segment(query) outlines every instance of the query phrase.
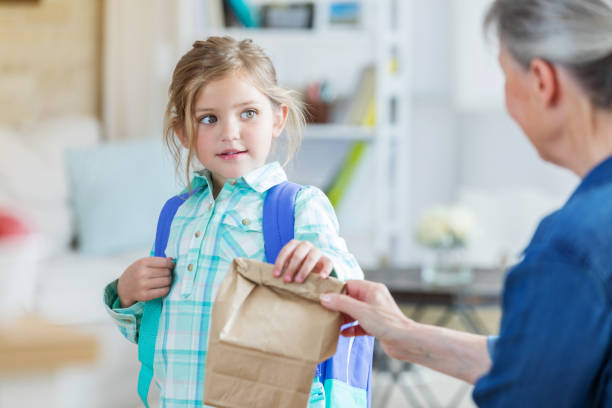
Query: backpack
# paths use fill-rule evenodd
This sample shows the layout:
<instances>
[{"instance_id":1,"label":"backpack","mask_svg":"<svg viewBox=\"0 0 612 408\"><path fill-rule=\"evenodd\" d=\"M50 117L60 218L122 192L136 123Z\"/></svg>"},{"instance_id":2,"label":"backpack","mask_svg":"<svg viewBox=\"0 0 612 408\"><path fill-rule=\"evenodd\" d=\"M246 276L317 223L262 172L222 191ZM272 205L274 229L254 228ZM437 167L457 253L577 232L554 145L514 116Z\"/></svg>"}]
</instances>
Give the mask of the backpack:
<instances>
[{"instance_id":1,"label":"backpack","mask_svg":"<svg viewBox=\"0 0 612 408\"><path fill-rule=\"evenodd\" d=\"M312 387L309 408L333 407L338 408L369 408L371 401L371 378L374 338L369 336L349 337L340 336L336 352L331 358L317 365ZM269 189L265 198L263 213L263 229L266 260L273 264L282 247L294 237L294 209L296 196L302 186L286 181ZM162 307L162 297L145 302L138 338L138 355L141 365L138 381L138 393L145 406L149 408L147 397L153 374L153 363L156 339ZM181 204L196 191L175 196L168 200L162 209L158 220L154 251L155 256L164 257L173 218Z\"/></svg>"}]
</instances>

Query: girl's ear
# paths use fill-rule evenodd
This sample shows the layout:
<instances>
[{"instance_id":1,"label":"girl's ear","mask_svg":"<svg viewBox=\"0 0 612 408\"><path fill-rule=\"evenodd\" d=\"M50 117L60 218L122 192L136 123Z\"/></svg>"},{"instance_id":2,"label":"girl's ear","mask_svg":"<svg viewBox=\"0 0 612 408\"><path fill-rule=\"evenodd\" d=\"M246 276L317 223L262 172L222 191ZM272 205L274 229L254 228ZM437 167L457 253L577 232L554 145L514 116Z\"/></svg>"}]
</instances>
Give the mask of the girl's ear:
<instances>
[{"instance_id":1,"label":"girl's ear","mask_svg":"<svg viewBox=\"0 0 612 408\"><path fill-rule=\"evenodd\" d=\"M273 138L279 137L282 132L286 124L288 115L288 106L282 104L275 112L274 118L273 129Z\"/></svg>"},{"instance_id":2,"label":"girl's ear","mask_svg":"<svg viewBox=\"0 0 612 408\"><path fill-rule=\"evenodd\" d=\"M184 132L184 128L183 125L175 124L173 127L174 131L178 137L182 145L187 149L189 149L189 143Z\"/></svg>"}]
</instances>

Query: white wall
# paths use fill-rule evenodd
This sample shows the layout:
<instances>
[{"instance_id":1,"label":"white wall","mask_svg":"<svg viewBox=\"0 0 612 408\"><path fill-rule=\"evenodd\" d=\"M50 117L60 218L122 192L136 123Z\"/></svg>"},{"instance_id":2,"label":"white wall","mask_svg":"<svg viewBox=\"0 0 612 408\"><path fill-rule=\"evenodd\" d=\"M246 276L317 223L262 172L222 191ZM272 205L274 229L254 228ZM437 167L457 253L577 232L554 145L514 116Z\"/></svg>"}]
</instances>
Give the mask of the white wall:
<instances>
[{"instance_id":1,"label":"white wall","mask_svg":"<svg viewBox=\"0 0 612 408\"><path fill-rule=\"evenodd\" d=\"M485 40L482 28L482 18L491 0L437 0L415 3L415 38L422 39L414 44L415 65L412 92L414 100L413 170L416 177L413 181L412 202L415 217L432 204L457 201L473 208L481 222L470 252L470 258L477 263L491 265L499 263L503 257L512 262L527 242L540 217L562 204L578 182L576 177L564 170L542 162L519 128L509 117L503 107L503 76L497 62L495 38ZM411 260L419 259L418 245Z\"/></svg>"}]
</instances>

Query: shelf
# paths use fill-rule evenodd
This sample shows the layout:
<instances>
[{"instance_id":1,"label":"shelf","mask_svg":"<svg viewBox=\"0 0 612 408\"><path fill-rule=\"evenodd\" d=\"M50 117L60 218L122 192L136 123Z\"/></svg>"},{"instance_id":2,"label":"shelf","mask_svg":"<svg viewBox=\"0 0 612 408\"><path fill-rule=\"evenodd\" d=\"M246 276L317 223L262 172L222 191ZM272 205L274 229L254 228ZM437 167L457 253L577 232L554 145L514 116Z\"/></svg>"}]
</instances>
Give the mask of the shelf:
<instances>
[{"instance_id":1,"label":"shelf","mask_svg":"<svg viewBox=\"0 0 612 408\"><path fill-rule=\"evenodd\" d=\"M370 128L358 126L339 124L307 124L304 134L304 140L358 140L371 141L373 138L373 130Z\"/></svg>"},{"instance_id":2,"label":"shelf","mask_svg":"<svg viewBox=\"0 0 612 408\"><path fill-rule=\"evenodd\" d=\"M294 41L307 42L310 46L313 42L330 43L342 43L346 44L348 41L359 42L368 42L372 41L372 34L360 27L352 28L344 27L321 29L293 29L271 28L250 28L230 27L230 28L207 30L204 31L205 36L231 36L238 39L247 38L251 38L256 42L267 41L290 42Z\"/></svg>"}]
</instances>

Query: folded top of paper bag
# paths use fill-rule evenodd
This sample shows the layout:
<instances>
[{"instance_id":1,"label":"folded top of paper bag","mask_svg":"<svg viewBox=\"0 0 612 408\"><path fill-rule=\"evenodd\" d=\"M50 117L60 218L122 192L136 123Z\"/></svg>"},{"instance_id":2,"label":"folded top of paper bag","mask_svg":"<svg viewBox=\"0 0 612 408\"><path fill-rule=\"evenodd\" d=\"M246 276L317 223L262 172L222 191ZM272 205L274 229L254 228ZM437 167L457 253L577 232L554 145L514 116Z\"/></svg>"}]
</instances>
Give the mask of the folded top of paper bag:
<instances>
[{"instance_id":1,"label":"folded top of paper bag","mask_svg":"<svg viewBox=\"0 0 612 408\"><path fill-rule=\"evenodd\" d=\"M325 293L343 293L345 290L343 282L333 278L322 279L318 274L309 274L303 283L287 283L281 278L274 277L271 271L272 269L270 264L255 262L242 258L238 258L234 260L236 269L243 277L256 284L275 288L292 293L309 300L319 303L319 295Z\"/></svg>"}]
</instances>

